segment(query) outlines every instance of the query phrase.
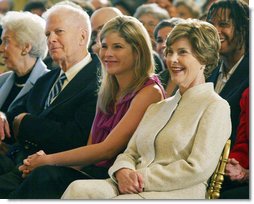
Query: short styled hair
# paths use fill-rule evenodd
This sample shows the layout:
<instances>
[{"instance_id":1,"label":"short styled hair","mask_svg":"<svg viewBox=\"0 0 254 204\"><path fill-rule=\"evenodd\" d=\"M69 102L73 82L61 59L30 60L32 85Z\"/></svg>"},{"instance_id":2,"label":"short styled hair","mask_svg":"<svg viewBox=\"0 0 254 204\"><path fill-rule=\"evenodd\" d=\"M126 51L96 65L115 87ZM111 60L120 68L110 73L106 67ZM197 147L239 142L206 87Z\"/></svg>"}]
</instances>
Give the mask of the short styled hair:
<instances>
[{"instance_id":1,"label":"short styled hair","mask_svg":"<svg viewBox=\"0 0 254 204\"><path fill-rule=\"evenodd\" d=\"M204 72L205 78L208 78L212 72L218 64L219 60L219 52L221 44L218 32L216 28L211 24L207 22L199 20L193 19L187 19L184 23L180 23L176 25L170 33L167 38L166 44L165 55L167 55L169 48L173 43L182 38L186 38L190 42L192 49L193 53L200 63L206 65Z\"/></svg>"},{"instance_id":2,"label":"short styled hair","mask_svg":"<svg viewBox=\"0 0 254 204\"><path fill-rule=\"evenodd\" d=\"M150 3L152 4L144 4L138 7L135 12L134 14L134 18L135 17L138 19L142 16L146 14L148 14L152 15L152 16L160 21L161 20L170 18L170 17L167 11L159 6L155 3Z\"/></svg>"},{"instance_id":3,"label":"short styled hair","mask_svg":"<svg viewBox=\"0 0 254 204\"><path fill-rule=\"evenodd\" d=\"M159 30L160 30L166 27L170 27L172 28L179 23L184 22L184 19L176 17L172 17L174 18L166 19L165 19L159 22L156 26L154 30L154 34L155 40L158 36L158 34Z\"/></svg>"},{"instance_id":4,"label":"short styled hair","mask_svg":"<svg viewBox=\"0 0 254 204\"><path fill-rule=\"evenodd\" d=\"M188 0L189 1L183 0L176 0L175 2L174 0L174 5L176 8L180 6L183 6L188 9L192 16L192 18L198 19L199 18L201 13L201 8L194 2L196 1L192 1Z\"/></svg>"},{"instance_id":5,"label":"short styled hair","mask_svg":"<svg viewBox=\"0 0 254 204\"><path fill-rule=\"evenodd\" d=\"M35 58L39 57L43 59L46 57L48 50L47 44L47 40L45 34L45 20L37 15L29 12L15 11L10 11L6 13L6 15L2 18L1 22L3 30L8 30L14 33L16 39L18 44L22 46L26 44L26 43L31 44L32 48L29 53L30 56Z\"/></svg>"},{"instance_id":6,"label":"short styled hair","mask_svg":"<svg viewBox=\"0 0 254 204\"><path fill-rule=\"evenodd\" d=\"M78 5L73 2L69 1L63 1L54 5L45 12L44 12L42 16L46 21L50 15L54 13L59 13L60 16L61 14L62 16L61 12L58 11L61 10L65 10L72 13L75 18L75 22L78 22L86 29L87 33L87 40L88 38L87 45L87 49L89 45L91 38L91 27L90 18L86 11L84 11L82 7Z\"/></svg>"}]
</instances>

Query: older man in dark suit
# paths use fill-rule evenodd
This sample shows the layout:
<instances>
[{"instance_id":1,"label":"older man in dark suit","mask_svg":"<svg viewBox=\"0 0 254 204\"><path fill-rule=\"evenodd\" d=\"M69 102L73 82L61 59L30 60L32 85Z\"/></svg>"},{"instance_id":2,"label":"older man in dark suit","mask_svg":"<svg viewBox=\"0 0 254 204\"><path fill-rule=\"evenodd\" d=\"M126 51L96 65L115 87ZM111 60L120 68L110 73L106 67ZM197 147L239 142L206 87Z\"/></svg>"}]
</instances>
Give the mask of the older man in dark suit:
<instances>
[{"instance_id":1,"label":"older man in dark suit","mask_svg":"<svg viewBox=\"0 0 254 204\"><path fill-rule=\"evenodd\" d=\"M43 76L34 86L24 105L18 107L13 111L6 114L10 125L13 121L13 131L21 148L17 154L22 159L30 154L42 149L47 153L52 153L66 150L81 146L86 144L95 112L98 85L97 72L100 68L100 62L98 58L88 52L88 46L91 34L91 29L88 15L80 8L73 5L63 4L59 3L52 7L45 13L46 23L46 34L48 42L49 52L54 61L59 65L61 69L56 69ZM6 198L10 191L14 190L22 181L21 172L15 167L9 172L0 176L0 198ZM4 133L9 126L2 124L7 122L2 119L1 122L2 132L0 136L4 139ZM17 158L13 152L14 166L18 164Z\"/></svg>"}]
</instances>

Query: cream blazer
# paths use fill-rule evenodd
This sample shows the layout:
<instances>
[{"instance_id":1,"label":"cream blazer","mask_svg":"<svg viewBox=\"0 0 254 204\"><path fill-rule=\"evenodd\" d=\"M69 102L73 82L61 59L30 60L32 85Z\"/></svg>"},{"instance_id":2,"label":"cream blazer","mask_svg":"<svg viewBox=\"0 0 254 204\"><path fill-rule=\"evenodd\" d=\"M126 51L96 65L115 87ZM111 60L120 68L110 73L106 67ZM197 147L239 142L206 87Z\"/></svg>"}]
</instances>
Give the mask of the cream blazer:
<instances>
[{"instance_id":1,"label":"cream blazer","mask_svg":"<svg viewBox=\"0 0 254 204\"><path fill-rule=\"evenodd\" d=\"M142 120L130 141L127 148L124 153L120 154L113 165L109 170L109 174L115 183L117 183L113 173L122 168L129 168L137 171L141 173L144 179L144 192L139 194L141 197L149 199L204 199L207 185L207 181L215 169L224 146L231 133L230 108L228 103L215 92L212 83L206 83L189 89L181 96L178 90L174 96L156 104L151 105L146 112Z\"/></svg>"}]
</instances>

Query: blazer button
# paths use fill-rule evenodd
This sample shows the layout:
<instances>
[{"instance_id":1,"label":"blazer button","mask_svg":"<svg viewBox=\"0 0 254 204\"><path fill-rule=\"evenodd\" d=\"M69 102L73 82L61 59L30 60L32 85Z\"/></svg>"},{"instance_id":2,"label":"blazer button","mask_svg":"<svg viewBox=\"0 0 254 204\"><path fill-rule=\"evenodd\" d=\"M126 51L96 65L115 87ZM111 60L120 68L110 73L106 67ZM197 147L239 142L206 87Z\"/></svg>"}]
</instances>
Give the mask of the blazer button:
<instances>
[{"instance_id":1,"label":"blazer button","mask_svg":"<svg viewBox=\"0 0 254 204\"><path fill-rule=\"evenodd\" d=\"M27 151L29 149L29 145L25 145L24 147Z\"/></svg>"}]
</instances>

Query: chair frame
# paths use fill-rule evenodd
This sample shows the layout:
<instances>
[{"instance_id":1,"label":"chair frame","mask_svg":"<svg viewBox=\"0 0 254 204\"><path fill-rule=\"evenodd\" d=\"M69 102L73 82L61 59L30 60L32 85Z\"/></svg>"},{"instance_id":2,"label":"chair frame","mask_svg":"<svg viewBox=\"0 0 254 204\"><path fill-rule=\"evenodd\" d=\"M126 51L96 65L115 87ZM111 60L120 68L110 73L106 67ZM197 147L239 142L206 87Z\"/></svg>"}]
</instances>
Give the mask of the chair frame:
<instances>
[{"instance_id":1,"label":"chair frame","mask_svg":"<svg viewBox=\"0 0 254 204\"><path fill-rule=\"evenodd\" d=\"M225 169L228 159L230 150L231 142L231 141L232 140L228 139L225 145L216 168L212 176L211 175L210 184L207 193L208 200L209 199L218 199L220 196L220 191L222 187L222 184L224 180Z\"/></svg>"}]
</instances>

